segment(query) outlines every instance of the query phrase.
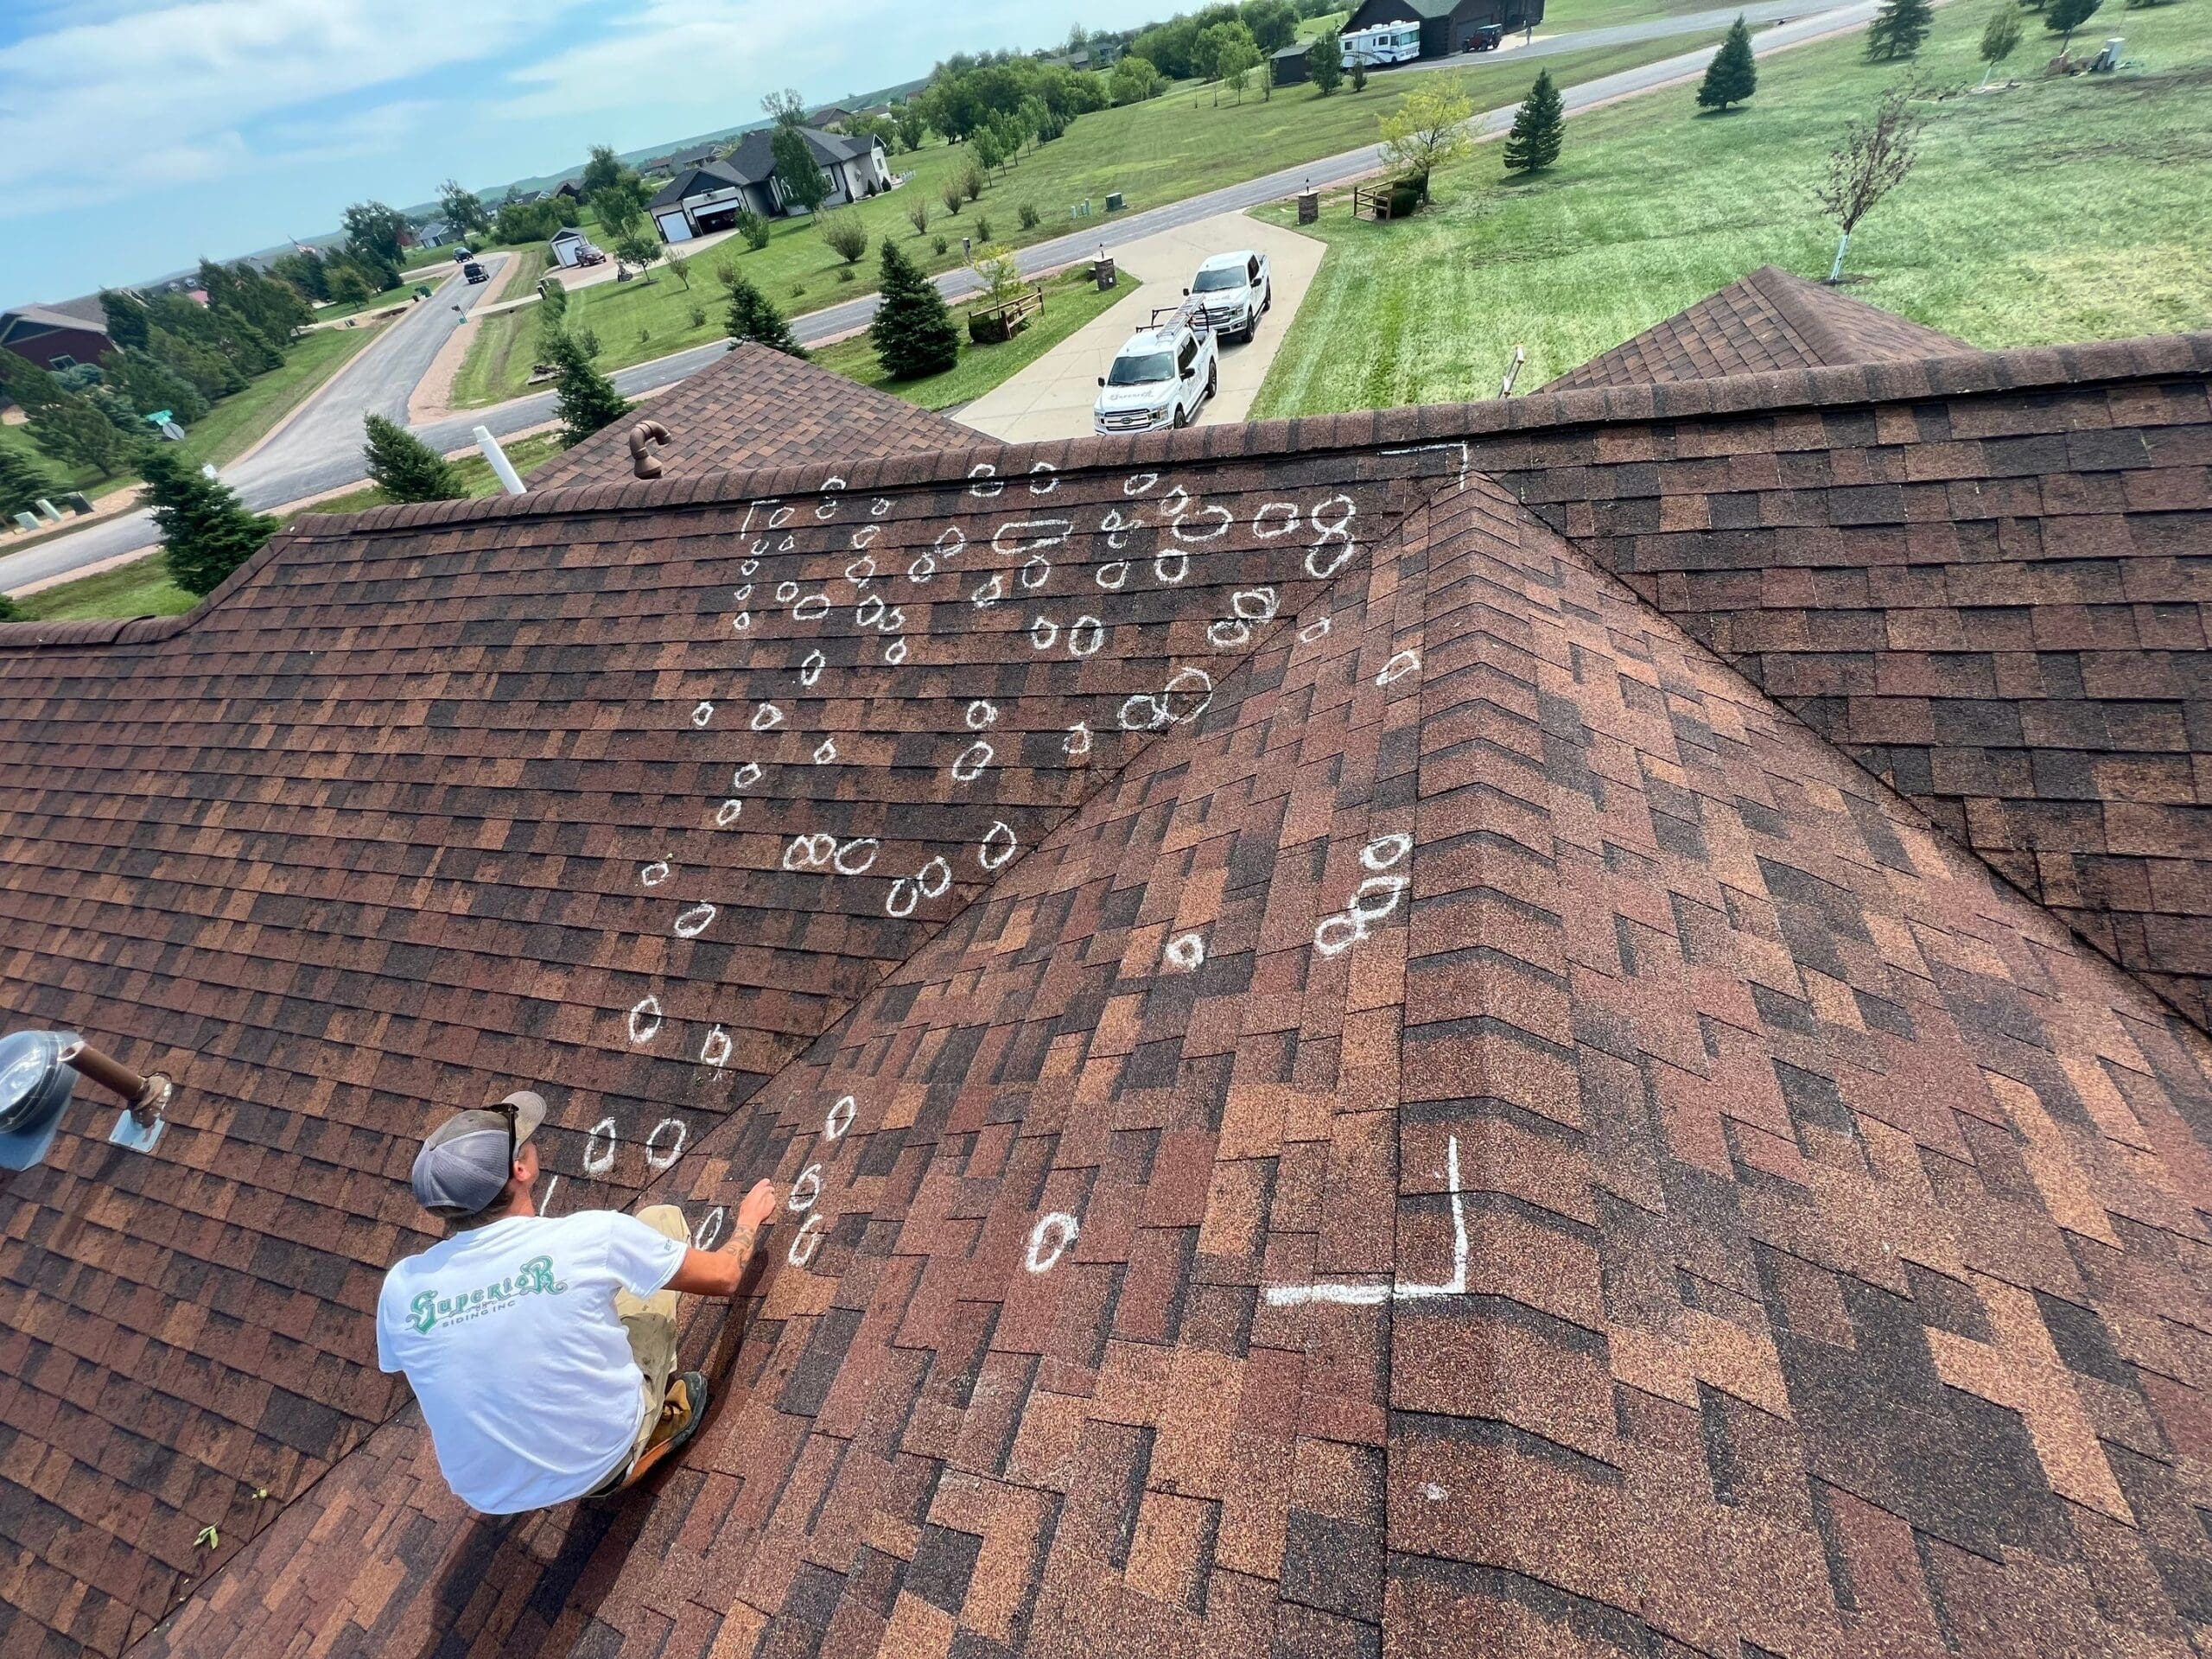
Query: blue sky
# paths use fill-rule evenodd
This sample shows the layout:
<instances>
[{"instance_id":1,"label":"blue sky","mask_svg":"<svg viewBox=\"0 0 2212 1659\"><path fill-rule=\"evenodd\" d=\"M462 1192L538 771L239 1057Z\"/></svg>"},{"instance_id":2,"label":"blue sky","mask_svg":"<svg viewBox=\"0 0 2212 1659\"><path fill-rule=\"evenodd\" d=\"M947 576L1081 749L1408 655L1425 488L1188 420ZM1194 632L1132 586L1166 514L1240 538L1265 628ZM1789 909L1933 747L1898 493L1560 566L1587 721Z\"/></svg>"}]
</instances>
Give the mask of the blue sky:
<instances>
[{"instance_id":1,"label":"blue sky","mask_svg":"<svg viewBox=\"0 0 2212 1659\"><path fill-rule=\"evenodd\" d=\"M1071 23L1120 28L1175 9L1165 0L978 0L957 6L872 0L0 0L0 305L67 297L334 228L346 204L372 196L401 206L428 200L448 175L478 188L579 163L593 142L630 150L756 119L763 92L792 84L813 102L914 78L955 50L1042 46L1065 38Z\"/></svg>"}]
</instances>

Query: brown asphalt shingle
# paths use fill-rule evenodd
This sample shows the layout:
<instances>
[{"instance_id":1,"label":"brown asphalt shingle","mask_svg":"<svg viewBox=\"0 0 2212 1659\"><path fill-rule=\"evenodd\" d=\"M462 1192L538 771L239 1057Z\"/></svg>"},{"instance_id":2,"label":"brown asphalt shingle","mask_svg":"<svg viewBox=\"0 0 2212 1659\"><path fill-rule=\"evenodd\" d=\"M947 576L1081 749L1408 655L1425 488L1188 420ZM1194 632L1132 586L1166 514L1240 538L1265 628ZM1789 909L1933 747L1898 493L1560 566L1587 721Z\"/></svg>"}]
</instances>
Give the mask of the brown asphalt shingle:
<instances>
[{"instance_id":1,"label":"brown asphalt shingle","mask_svg":"<svg viewBox=\"0 0 2212 1659\"><path fill-rule=\"evenodd\" d=\"M1823 285L1767 265L1548 384L1544 391L1714 378L1775 371L1941 357L1971 350L1964 342Z\"/></svg>"},{"instance_id":2,"label":"brown asphalt shingle","mask_svg":"<svg viewBox=\"0 0 2212 1659\"><path fill-rule=\"evenodd\" d=\"M91 1093L0 1213L0 1649L188 1654L1394 1651L1479 1630L1503 1652L2180 1652L2208 1616L2202 1324L2212 1046L2141 988L2183 998L2155 952L2130 981L1947 837L2008 851L1947 797L1790 678L1886 595L1868 672L1904 672L1918 626L1988 627L1986 582L2051 630L2082 592L2126 597L2134 641L2049 645L2042 700L2075 712L2018 737L2031 778L2148 704L2201 731L2203 470L2208 340L1810 372L1074 445L855 456L308 522L189 620L0 629L0 973L19 1022L77 1026L139 1059L181 1049L184 1088L156 1157L112 1152ZM373 1370L367 1311L382 1267L423 1241L404 1172L439 1111L528 1078L547 1090L550 1208L673 1198L701 1225L762 1173L811 1198L784 1219L721 1412L666 1481L626 1508L484 1522L442 1493L413 1414ZM2117 771L2088 771L2105 822L2141 837L2149 911L2103 896L2074 925L2141 915L2190 940L2202 796L2139 820ZM1897 777L1941 830L1815 734ZM2088 518L2113 563L2075 569Z\"/></svg>"},{"instance_id":3,"label":"brown asphalt shingle","mask_svg":"<svg viewBox=\"0 0 2212 1659\"><path fill-rule=\"evenodd\" d=\"M833 464L840 460L905 452L936 452L972 442L976 435L933 412L777 352L741 340L721 359L638 407L634 418L618 423L547 461L526 480L532 490L629 480L634 476L628 435L639 421L658 421L670 434L669 442L652 448L667 479L818 460Z\"/></svg>"}]
</instances>

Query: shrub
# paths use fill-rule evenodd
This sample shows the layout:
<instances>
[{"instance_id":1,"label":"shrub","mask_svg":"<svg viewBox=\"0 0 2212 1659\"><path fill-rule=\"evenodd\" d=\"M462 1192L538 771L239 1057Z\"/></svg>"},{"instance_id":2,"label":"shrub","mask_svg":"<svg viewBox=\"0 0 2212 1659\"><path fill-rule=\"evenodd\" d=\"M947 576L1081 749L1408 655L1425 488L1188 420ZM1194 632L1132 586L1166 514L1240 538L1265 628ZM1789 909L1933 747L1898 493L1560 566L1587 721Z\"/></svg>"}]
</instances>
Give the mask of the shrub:
<instances>
[{"instance_id":1,"label":"shrub","mask_svg":"<svg viewBox=\"0 0 2212 1659\"><path fill-rule=\"evenodd\" d=\"M971 162L961 180L961 187L969 201L978 200L987 186L988 179L984 168L979 164Z\"/></svg>"},{"instance_id":2,"label":"shrub","mask_svg":"<svg viewBox=\"0 0 2212 1659\"><path fill-rule=\"evenodd\" d=\"M823 241L849 265L856 263L866 252L869 241L869 232L856 214L849 210L821 213L817 219L817 227Z\"/></svg>"},{"instance_id":3,"label":"shrub","mask_svg":"<svg viewBox=\"0 0 2212 1659\"><path fill-rule=\"evenodd\" d=\"M372 412L364 418L366 440L364 452L367 475L392 502L409 503L457 499L463 493L453 468L442 455L393 421Z\"/></svg>"},{"instance_id":4,"label":"shrub","mask_svg":"<svg viewBox=\"0 0 2212 1659\"><path fill-rule=\"evenodd\" d=\"M891 378L911 378L950 369L957 360L958 337L942 295L893 241L881 244L880 302L869 330L881 367Z\"/></svg>"},{"instance_id":5,"label":"shrub","mask_svg":"<svg viewBox=\"0 0 2212 1659\"><path fill-rule=\"evenodd\" d=\"M974 232L976 240L980 243L990 243L993 239L993 231L988 218L979 215L975 221Z\"/></svg>"},{"instance_id":6,"label":"shrub","mask_svg":"<svg viewBox=\"0 0 2212 1659\"><path fill-rule=\"evenodd\" d=\"M690 325L695 328L705 327L707 322L707 310L702 305L694 304L690 308L688 315Z\"/></svg>"},{"instance_id":7,"label":"shrub","mask_svg":"<svg viewBox=\"0 0 2212 1659\"><path fill-rule=\"evenodd\" d=\"M949 213L957 216L967 199L963 193L963 178L958 175L948 179L942 188L940 198Z\"/></svg>"},{"instance_id":8,"label":"shrub","mask_svg":"<svg viewBox=\"0 0 2212 1659\"><path fill-rule=\"evenodd\" d=\"M950 245L948 238L943 234L939 234L932 238L933 250L938 256L942 257L948 253Z\"/></svg>"},{"instance_id":9,"label":"shrub","mask_svg":"<svg viewBox=\"0 0 2212 1659\"><path fill-rule=\"evenodd\" d=\"M1040 222L1041 214L1033 203L1024 202L1019 208L1018 216L1022 230L1034 230Z\"/></svg>"},{"instance_id":10,"label":"shrub","mask_svg":"<svg viewBox=\"0 0 2212 1659\"><path fill-rule=\"evenodd\" d=\"M929 206L927 199L916 193L910 197L906 214L918 236L926 232L929 223Z\"/></svg>"},{"instance_id":11,"label":"shrub","mask_svg":"<svg viewBox=\"0 0 2212 1659\"><path fill-rule=\"evenodd\" d=\"M849 265L842 265L836 269L836 276L838 283L848 284L855 281L852 267Z\"/></svg>"}]
</instances>

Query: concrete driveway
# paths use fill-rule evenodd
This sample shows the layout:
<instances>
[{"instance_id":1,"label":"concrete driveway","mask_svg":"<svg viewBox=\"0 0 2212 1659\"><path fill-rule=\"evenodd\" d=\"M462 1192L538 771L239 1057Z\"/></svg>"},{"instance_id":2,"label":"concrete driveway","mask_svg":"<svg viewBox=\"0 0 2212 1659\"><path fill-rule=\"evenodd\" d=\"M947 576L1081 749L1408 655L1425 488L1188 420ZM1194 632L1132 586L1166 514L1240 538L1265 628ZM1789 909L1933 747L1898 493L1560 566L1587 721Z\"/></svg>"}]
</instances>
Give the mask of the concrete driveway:
<instances>
[{"instance_id":1,"label":"concrete driveway","mask_svg":"<svg viewBox=\"0 0 2212 1659\"><path fill-rule=\"evenodd\" d=\"M1128 335L1147 324L1154 309L1175 304L1199 264L1212 254L1248 250L1267 253L1271 269L1274 304L1252 342L1221 345L1217 391L1199 415L1198 424L1243 422L1321 263L1325 245L1292 231L1260 223L1240 212L1223 214L1156 232L1115 250L1116 266L1138 278L1142 286L1007 380L952 416L976 429L1013 442L1090 436L1097 379Z\"/></svg>"}]
</instances>

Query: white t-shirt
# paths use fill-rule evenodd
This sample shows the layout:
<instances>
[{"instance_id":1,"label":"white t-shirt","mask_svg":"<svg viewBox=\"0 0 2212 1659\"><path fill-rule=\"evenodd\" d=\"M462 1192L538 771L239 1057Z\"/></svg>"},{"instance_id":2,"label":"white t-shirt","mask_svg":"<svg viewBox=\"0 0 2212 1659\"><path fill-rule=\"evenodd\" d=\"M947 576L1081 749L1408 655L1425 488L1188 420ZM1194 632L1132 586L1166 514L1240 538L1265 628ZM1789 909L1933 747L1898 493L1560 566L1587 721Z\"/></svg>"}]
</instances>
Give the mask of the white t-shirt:
<instances>
[{"instance_id":1,"label":"white t-shirt","mask_svg":"<svg viewBox=\"0 0 2212 1659\"><path fill-rule=\"evenodd\" d=\"M379 1368L406 1373L429 1427L441 1471L454 1494L481 1513L506 1514L557 1505L592 1491L632 1454L645 1408L641 1375L613 1304L618 1288L644 1298L661 1289L685 1258L686 1242L665 1236L633 1217L613 1211L583 1211L557 1218L514 1217L458 1235L394 1266L384 1280L377 1318Z\"/></svg>"}]
</instances>

